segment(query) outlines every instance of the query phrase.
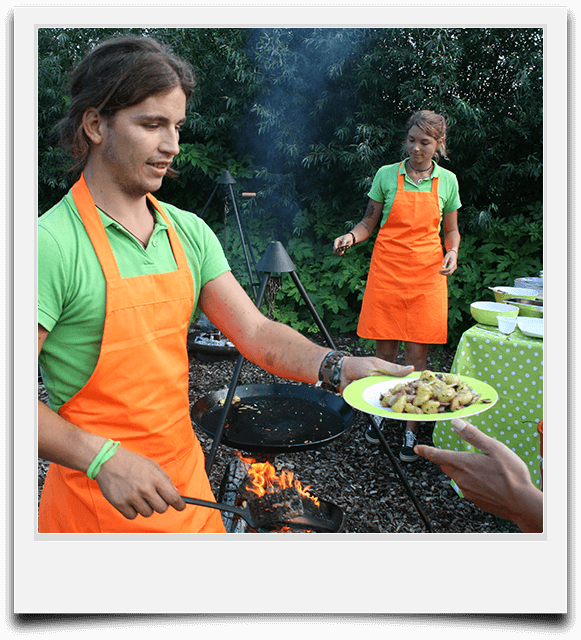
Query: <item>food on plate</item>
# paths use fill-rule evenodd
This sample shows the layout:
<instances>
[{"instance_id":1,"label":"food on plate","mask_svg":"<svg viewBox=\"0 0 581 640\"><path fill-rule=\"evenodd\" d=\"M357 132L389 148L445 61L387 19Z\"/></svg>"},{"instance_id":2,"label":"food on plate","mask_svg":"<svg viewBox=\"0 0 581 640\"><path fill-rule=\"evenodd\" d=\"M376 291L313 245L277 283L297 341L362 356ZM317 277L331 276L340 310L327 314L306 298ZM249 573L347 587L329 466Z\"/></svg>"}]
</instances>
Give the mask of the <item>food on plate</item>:
<instances>
[{"instance_id":1,"label":"food on plate","mask_svg":"<svg viewBox=\"0 0 581 640\"><path fill-rule=\"evenodd\" d=\"M403 413L407 403L407 399L405 394L401 394L393 397L394 401L390 406L388 400L385 405L383 397L386 394L382 394L380 401L381 405L385 407L391 406L392 410L397 413Z\"/></svg>"},{"instance_id":2,"label":"food on plate","mask_svg":"<svg viewBox=\"0 0 581 640\"><path fill-rule=\"evenodd\" d=\"M389 408L396 413L429 414L442 413L448 411L453 412L477 402L490 403L491 399L482 399L480 394L476 394L469 385L454 374L434 372L427 370L421 373L419 378L399 383L380 395L380 403L382 407Z\"/></svg>"}]
</instances>

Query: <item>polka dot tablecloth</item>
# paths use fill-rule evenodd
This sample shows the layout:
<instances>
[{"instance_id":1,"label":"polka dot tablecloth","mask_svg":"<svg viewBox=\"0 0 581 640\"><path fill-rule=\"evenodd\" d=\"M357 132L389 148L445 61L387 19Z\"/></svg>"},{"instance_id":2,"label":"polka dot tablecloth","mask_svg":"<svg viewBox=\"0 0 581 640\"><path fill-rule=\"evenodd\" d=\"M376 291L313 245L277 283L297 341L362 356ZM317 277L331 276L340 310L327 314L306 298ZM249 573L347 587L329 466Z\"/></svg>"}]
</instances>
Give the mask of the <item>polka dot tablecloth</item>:
<instances>
[{"instance_id":1,"label":"polka dot tablecloth","mask_svg":"<svg viewBox=\"0 0 581 640\"><path fill-rule=\"evenodd\" d=\"M493 387L499 395L499 401L489 410L467 419L486 434L502 442L518 454L528 467L534 484L541 489L541 478L540 465L541 461L540 442L537 426L543 416L543 340L525 336L518 328L508 336L500 333L496 327L476 325L463 334L456 353L451 372L482 380ZM448 421L434 423L433 441L436 448L472 451L477 450L457 436Z\"/></svg>"}]
</instances>

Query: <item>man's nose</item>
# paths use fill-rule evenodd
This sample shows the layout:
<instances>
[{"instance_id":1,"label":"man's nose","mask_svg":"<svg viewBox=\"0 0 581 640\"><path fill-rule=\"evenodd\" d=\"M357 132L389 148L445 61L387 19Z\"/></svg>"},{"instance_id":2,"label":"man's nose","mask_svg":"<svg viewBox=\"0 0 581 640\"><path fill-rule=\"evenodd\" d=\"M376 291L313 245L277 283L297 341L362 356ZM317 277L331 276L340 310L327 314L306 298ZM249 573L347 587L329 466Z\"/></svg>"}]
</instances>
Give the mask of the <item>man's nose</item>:
<instances>
[{"instance_id":1,"label":"man's nose","mask_svg":"<svg viewBox=\"0 0 581 640\"><path fill-rule=\"evenodd\" d=\"M178 154L180 149L179 146L179 132L170 130L164 137L160 146L163 151L170 154L174 155L174 156Z\"/></svg>"}]
</instances>

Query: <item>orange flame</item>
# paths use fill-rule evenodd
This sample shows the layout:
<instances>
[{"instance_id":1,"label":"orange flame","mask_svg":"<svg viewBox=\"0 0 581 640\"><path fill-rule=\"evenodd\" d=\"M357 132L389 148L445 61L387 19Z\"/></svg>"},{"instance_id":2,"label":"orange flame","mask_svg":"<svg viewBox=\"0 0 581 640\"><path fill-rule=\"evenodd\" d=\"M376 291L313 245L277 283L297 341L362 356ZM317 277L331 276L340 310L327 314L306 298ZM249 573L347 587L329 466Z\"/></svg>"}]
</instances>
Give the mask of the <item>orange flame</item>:
<instances>
[{"instance_id":1,"label":"orange flame","mask_svg":"<svg viewBox=\"0 0 581 640\"><path fill-rule=\"evenodd\" d=\"M252 458L245 458L237 451L238 457L243 461L251 465L247 473L252 485L247 488L261 497L267 493L271 493L289 488L294 487L301 496L311 500L319 507L320 503L319 499L309 493L310 486L303 488L299 480L294 478L293 472L289 471L283 471L277 475L275 467L267 461L261 463L257 462Z\"/></svg>"}]
</instances>

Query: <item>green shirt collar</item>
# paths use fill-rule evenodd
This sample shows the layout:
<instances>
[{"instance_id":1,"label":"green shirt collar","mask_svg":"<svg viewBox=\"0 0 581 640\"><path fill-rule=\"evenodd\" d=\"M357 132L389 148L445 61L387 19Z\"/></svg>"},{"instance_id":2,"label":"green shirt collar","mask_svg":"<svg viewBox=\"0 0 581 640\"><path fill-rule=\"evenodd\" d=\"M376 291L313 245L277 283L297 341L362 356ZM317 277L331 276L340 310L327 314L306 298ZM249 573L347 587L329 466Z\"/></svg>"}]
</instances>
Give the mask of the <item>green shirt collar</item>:
<instances>
[{"instance_id":1,"label":"green shirt collar","mask_svg":"<svg viewBox=\"0 0 581 640\"><path fill-rule=\"evenodd\" d=\"M435 177L437 178L442 175L442 170L440 166L433 159L432 162L434 168L432 172L428 178L421 179L417 185L410 177L405 170L405 162L406 158L400 165L399 173L404 175L405 179L417 186L421 183L431 179Z\"/></svg>"},{"instance_id":2,"label":"green shirt collar","mask_svg":"<svg viewBox=\"0 0 581 640\"><path fill-rule=\"evenodd\" d=\"M155 217L155 224L154 233L159 230L164 230L168 228L168 224L164 220L156 209L154 209ZM115 223L115 220L111 218L103 212L97 207L97 210L105 228Z\"/></svg>"},{"instance_id":3,"label":"green shirt collar","mask_svg":"<svg viewBox=\"0 0 581 640\"><path fill-rule=\"evenodd\" d=\"M435 177L439 177L441 174L441 168L433 159L432 162L433 166L434 164L434 168L430 176L430 178ZM402 174L407 175L406 171L405 170L405 163L407 159L407 158L401 162L400 165L399 173Z\"/></svg>"}]
</instances>

